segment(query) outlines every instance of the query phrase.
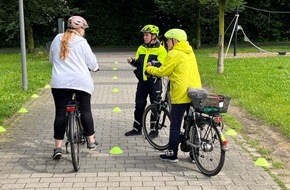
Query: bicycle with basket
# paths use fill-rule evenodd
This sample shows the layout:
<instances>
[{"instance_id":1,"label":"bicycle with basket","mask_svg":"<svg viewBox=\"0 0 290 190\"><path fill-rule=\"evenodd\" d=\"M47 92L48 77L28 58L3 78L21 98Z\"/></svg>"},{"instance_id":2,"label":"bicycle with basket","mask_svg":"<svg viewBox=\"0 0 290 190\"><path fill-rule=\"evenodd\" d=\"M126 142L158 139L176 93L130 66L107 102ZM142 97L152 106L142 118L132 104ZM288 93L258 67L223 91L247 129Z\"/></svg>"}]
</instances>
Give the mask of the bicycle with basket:
<instances>
[{"instance_id":1,"label":"bicycle with basket","mask_svg":"<svg viewBox=\"0 0 290 190\"><path fill-rule=\"evenodd\" d=\"M223 167L225 159L225 153L228 149L228 142L223 134L223 130L224 126L222 113L226 113L230 102L230 97L222 95L209 94L205 89L199 89L189 88L187 92L188 95L192 100L190 107L187 113L184 118L184 123L183 127L184 131L180 136L180 147L182 151L186 152L190 152L190 156L192 160L194 160L198 168L204 175L208 176L212 176L216 175L220 172Z\"/></svg>"},{"instance_id":2,"label":"bicycle with basket","mask_svg":"<svg viewBox=\"0 0 290 190\"><path fill-rule=\"evenodd\" d=\"M191 104L184 117L183 126L180 136L180 149L184 152L188 152L192 160L195 160L196 165L203 174L207 176L213 176L218 174L223 167L225 159L225 153L228 149L228 142L223 133L224 126L222 113L226 113L230 102L230 97L219 95L209 94L206 90L189 88L187 92L188 95L192 100ZM155 149L160 150L168 149L169 144L170 114L161 100L160 102L149 105L145 110L143 116L143 132L147 140ZM153 130L158 132L158 136L152 138L148 133Z\"/></svg>"}]
</instances>

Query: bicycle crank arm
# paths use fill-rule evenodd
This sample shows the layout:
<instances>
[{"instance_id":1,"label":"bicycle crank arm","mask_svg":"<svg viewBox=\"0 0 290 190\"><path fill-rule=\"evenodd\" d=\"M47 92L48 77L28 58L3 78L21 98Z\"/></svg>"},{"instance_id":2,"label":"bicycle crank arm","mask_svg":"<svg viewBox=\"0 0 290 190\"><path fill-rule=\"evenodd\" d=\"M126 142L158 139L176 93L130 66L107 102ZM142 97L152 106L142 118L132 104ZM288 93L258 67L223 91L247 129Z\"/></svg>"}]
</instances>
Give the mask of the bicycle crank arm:
<instances>
[{"instance_id":1,"label":"bicycle crank arm","mask_svg":"<svg viewBox=\"0 0 290 190\"><path fill-rule=\"evenodd\" d=\"M199 147L199 145L197 145L188 141L187 140L186 144L192 147L196 147L195 148Z\"/></svg>"}]
</instances>

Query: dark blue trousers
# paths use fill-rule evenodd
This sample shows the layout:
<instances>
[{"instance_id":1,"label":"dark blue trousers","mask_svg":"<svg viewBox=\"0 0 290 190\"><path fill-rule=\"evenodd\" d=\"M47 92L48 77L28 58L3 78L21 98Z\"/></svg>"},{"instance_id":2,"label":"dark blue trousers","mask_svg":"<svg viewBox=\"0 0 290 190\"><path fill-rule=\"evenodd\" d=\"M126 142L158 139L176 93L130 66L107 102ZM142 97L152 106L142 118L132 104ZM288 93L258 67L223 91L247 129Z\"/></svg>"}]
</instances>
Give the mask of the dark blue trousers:
<instances>
[{"instance_id":1,"label":"dark blue trousers","mask_svg":"<svg viewBox=\"0 0 290 190\"><path fill-rule=\"evenodd\" d=\"M178 153L179 140L181 128L181 124L184 117L184 114L188 109L190 105L190 103L185 103L187 104L172 104L171 109L171 113L170 111L171 117L170 133L169 140L169 145L168 150L173 150L174 154L175 155L179 154Z\"/></svg>"},{"instance_id":2,"label":"dark blue trousers","mask_svg":"<svg viewBox=\"0 0 290 190\"><path fill-rule=\"evenodd\" d=\"M137 85L137 87L135 99L135 103L134 120L133 128L138 131L141 131L142 127L142 116L144 111L147 104L147 99L149 95L150 103L152 103L155 101L157 101L157 92L155 91L160 91L162 90L162 86L161 79L153 80L149 79L151 80L145 81L139 81Z\"/></svg>"}]
</instances>

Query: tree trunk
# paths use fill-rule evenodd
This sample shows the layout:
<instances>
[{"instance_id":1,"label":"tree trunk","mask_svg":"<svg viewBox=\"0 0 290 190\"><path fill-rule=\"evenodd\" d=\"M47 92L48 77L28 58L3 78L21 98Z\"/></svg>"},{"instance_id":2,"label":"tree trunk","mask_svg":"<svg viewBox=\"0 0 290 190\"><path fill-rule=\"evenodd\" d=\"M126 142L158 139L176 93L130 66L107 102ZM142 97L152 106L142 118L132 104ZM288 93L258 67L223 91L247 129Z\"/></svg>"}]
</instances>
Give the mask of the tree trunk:
<instances>
[{"instance_id":1,"label":"tree trunk","mask_svg":"<svg viewBox=\"0 0 290 190\"><path fill-rule=\"evenodd\" d=\"M224 21L225 5L225 1L227 0L219 0L219 34L218 51L218 57L217 72L219 73L223 73L224 71Z\"/></svg>"},{"instance_id":2,"label":"tree trunk","mask_svg":"<svg viewBox=\"0 0 290 190\"><path fill-rule=\"evenodd\" d=\"M31 25L29 24L28 23L26 27L27 41L27 45L28 53L34 53L35 49L34 42L33 33L33 29Z\"/></svg>"},{"instance_id":3,"label":"tree trunk","mask_svg":"<svg viewBox=\"0 0 290 190\"><path fill-rule=\"evenodd\" d=\"M201 23L200 8L200 0L196 0L196 31L197 29L196 34L196 38L197 40L196 45L196 49L200 48L201 46Z\"/></svg>"}]
</instances>

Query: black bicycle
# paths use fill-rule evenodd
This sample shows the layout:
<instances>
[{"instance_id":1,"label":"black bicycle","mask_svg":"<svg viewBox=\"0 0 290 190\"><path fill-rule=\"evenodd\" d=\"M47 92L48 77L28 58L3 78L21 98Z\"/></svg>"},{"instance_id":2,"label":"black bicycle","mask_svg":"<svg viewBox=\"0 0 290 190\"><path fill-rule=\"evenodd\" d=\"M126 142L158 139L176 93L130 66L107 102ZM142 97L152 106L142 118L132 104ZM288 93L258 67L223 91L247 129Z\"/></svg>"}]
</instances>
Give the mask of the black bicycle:
<instances>
[{"instance_id":1,"label":"black bicycle","mask_svg":"<svg viewBox=\"0 0 290 190\"><path fill-rule=\"evenodd\" d=\"M72 99L66 106L66 132L67 140L65 144L66 148L66 152L69 153L68 148L68 144L70 144L70 148L72 160L72 163L75 171L78 171L80 168L80 146L85 144L86 143L86 139L83 132L83 127L81 123L81 114L78 108L78 103L75 96L75 93L73 93Z\"/></svg>"},{"instance_id":2,"label":"black bicycle","mask_svg":"<svg viewBox=\"0 0 290 190\"><path fill-rule=\"evenodd\" d=\"M168 148L169 144L169 139L170 121L170 117L169 106L172 106L167 103L166 97L164 100L162 97L161 91L157 91L158 95L158 101L153 103L146 107L146 108L143 113L142 120L142 128L145 138L149 143L151 145L156 149L159 150L164 150Z\"/></svg>"},{"instance_id":3,"label":"black bicycle","mask_svg":"<svg viewBox=\"0 0 290 190\"><path fill-rule=\"evenodd\" d=\"M228 149L228 142L224 136L222 131L224 127L223 118L221 114L227 112L228 106L229 106L230 98L222 95L216 95L208 94L205 90L201 89L188 89L188 96L191 97L192 101L191 105L187 113L184 118L184 123L183 127L184 131L180 136L180 147L183 152L190 152L190 156L195 162L200 171L207 176L213 176L218 174L221 170L224 164L225 158L225 153Z\"/></svg>"}]
</instances>

